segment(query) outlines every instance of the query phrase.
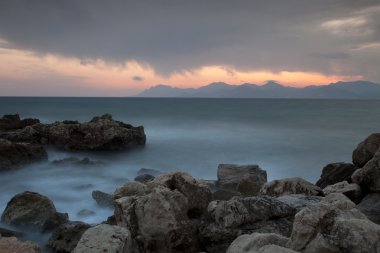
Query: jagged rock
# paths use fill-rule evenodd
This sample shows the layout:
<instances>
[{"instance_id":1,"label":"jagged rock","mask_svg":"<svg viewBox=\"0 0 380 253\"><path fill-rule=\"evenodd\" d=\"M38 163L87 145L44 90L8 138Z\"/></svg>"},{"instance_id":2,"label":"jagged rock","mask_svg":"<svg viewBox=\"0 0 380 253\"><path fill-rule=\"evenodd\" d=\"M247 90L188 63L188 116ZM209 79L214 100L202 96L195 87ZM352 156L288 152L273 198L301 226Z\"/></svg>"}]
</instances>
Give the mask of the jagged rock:
<instances>
[{"instance_id":1,"label":"jagged rock","mask_svg":"<svg viewBox=\"0 0 380 253\"><path fill-rule=\"evenodd\" d=\"M262 170L258 165L248 165L242 166L230 164L221 164L218 166L217 179L217 188L222 190L235 191L240 192L244 196L254 196L258 194L263 184L267 182L267 176L266 171Z\"/></svg>"},{"instance_id":2,"label":"jagged rock","mask_svg":"<svg viewBox=\"0 0 380 253\"><path fill-rule=\"evenodd\" d=\"M276 197L293 194L303 194L307 196L314 196L323 195L322 190L317 186L301 178L287 178L279 180L274 180L263 185L263 186L260 192L262 195L266 195Z\"/></svg>"},{"instance_id":3,"label":"jagged rock","mask_svg":"<svg viewBox=\"0 0 380 253\"><path fill-rule=\"evenodd\" d=\"M132 243L131 236L130 232L126 229L118 226L114 226L106 224L101 224L94 227L90 228L84 232L77 245L72 252L75 253L98 253L111 252L127 253L132 252Z\"/></svg>"},{"instance_id":4,"label":"jagged rock","mask_svg":"<svg viewBox=\"0 0 380 253\"><path fill-rule=\"evenodd\" d=\"M34 192L29 192L27 191L22 193L15 195L8 203L1 217L1 221L7 224L20 225L33 225L42 228L46 222L50 219L56 214L56 210L54 205L52 201L48 198L44 196Z\"/></svg>"},{"instance_id":5,"label":"jagged rock","mask_svg":"<svg viewBox=\"0 0 380 253\"><path fill-rule=\"evenodd\" d=\"M215 190L217 191L213 192L213 200L229 200L234 197L242 197L241 193L240 192L224 190Z\"/></svg>"},{"instance_id":6,"label":"jagged rock","mask_svg":"<svg viewBox=\"0 0 380 253\"><path fill-rule=\"evenodd\" d=\"M0 228L0 235L3 237L19 237L23 236L23 233L18 231L16 231L9 229L1 227Z\"/></svg>"},{"instance_id":7,"label":"jagged rock","mask_svg":"<svg viewBox=\"0 0 380 253\"><path fill-rule=\"evenodd\" d=\"M35 244L32 242L28 241L24 242L18 241L16 237L2 237L0 234L0 253L40 253L41 251L39 247Z\"/></svg>"},{"instance_id":8,"label":"jagged rock","mask_svg":"<svg viewBox=\"0 0 380 253\"><path fill-rule=\"evenodd\" d=\"M284 195L277 198L277 200L278 200L296 209L298 211L297 212L306 207L319 202L321 201L323 197L319 196L306 196L302 194L292 194L290 195Z\"/></svg>"},{"instance_id":9,"label":"jagged rock","mask_svg":"<svg viewBox=\"0 0 380 253\"><path fill-rule=\"evenodd\" d=\"M114 194L114 199L116 199L128 196L135 196L133 195L141 196L146 194L148 190L146 185L139 182L125 182L122 187L117 188Z\"/></svg>"},{"instance_id":10,"label":"jagged rock","mask_svg":"<svg viewBox=\"0 0 380 253\"><path fill-rule=\"evenodd\" d=\"M380 225L380 193L371 193L366 196L357 206L360 211L366 215L368 219Z\"/></svg>"},{"instance_id":11,"label":"jagged rock","mask_svg":"<svg viewBox=\"0 0 380 253\"><path fill-rule=\"evenodd\" d=\"M139 175L133 179L135 180L133 181L136 181L142 183L146 183L151 181L154 180L155 177L149 174L141 174L143 175Z\"/></svg>"},{"instance_id":12,"label":"jagged rock","mask_svg":"<svg viewBox=\"0 0 380 253\"><path fill-rule=\"evenodd\" d=\"M64 253L71 253L78 243L85 231L91 227L90 225L82 222L74 221L63 224L56 229L53 233L49 239L47 244L49 248L53 249L54 251Z\"/></svg>"},{"instance_id":13,"label":"jagged rock","mask_svg":"<svg viewBox=\"0 0 380 253\"><path fill-rule=\"evenodd\" d=\"M18 168L24 165L36 162L47 160L48 155L45 149L41 146L24 143L14 143L4 139L0 139L0 170L7 169L11 169Z\"/></svg>"},{"instance_id":14,"label":"jagged rock","mask_svg":"<svg viewBox=\"0 0 380 253\"><path fill-rule=\"evenodd\" d=\"M330 185L323 189L323 192L326 196L332 193L342 193L355 203L357 203L360 201L362 193L359 185L354 183L349 184L347 181L343 181L335 184L334 185Z\"/></svg>"},{"instance_id":15,"label":"jagged rock","mask_svg":"<svg viewBox=\"0 0 380 253\"><path fill-rule=\"evenodd\" d=\"M92 198L96 201L98 205L106 207L114 207L114 196L111 194L106 193L101 191L95 190L96 191L92 191Z\"/></svg>"},{"instance_id":16,"label":"jagged rock","mask_svg":"<svg viewBox=\"0 0 380 253\"><path fill-rule=\"evenodd\" d=\"M372 192L380 192L380 148L371 159L360 169L356 170L354 174L352 176L352 181L355 183L359 184L364 191L367 192L367 191Z\"/></svg>"},{"instance_id":17,"label":"jagged rock","mask_svg":"<svg viewBox=\"0 0 380 253\"><path fill-rule=\"evenodd\" d=\"M51 162L53 165L58 166L70 166L87 167L100 166L104 166L105 164L104 162L100 161L93 161L88 158L84 158L82 159L75 157L69 157L59 160L55 160Z\"/></svg>"},{"instance_id":18,"label":"jagged rock","mask_svg":"<svg viewBox=\"0 0 380 253\"><path fill-rule=\"evenodd\" d=\"M271 233L261 234L263 233L254 233L252 234L245 234L238 237L232 242L228 249L226 253L252 253L257 252L261 248L267 245L271 245L272 244L280 246L285 247L289 239L283 236Z\"/></svg>"},{"instance_id":19,"label":"jagged rock","mask_svg":"<svg viewBox=\"0 0 380 253\"><path fill-rule=\"evenodd\" d=\"M316 185L323 189L329 185L332 185L343 181L347 181L351 184L351 178L352 174L359 168L357 166L349 163L332 163L325 166L322 171L322 174L319 180L317 181Z\"/></svg>"},{"instance_id":20,"label":"jagged rock","mask_svg":"<svg viewBox=\"0 0 380 253\"><path fill-rule=\"evenodd\" d=\"M373 253L380 252L380 226L370 221L357 209L355 204L342 194L333 193L325 197L321 202L305 208L296 214L293 226L292 234L287 245L290 248L297 251L308 252L349 253Z\"/></svg>"},{"instance_id":21,"label":"jagged rock","mask_svg":"<svg viewBox=\"0 0 380 253\"><path fill-rule=\"evenodd\" d=\"M376 152L380 147L380 133L374 133L369 136L362 142L361 142L353 152L352 156L353 162L356 165L360 168L364 166L368 161L372 159Z\"/></svg>"},{"instance_id":22,"label":"jagged rock","mask_svg":"<svg viewBox=\"0 0 380 253\"><path fill-rule=\"evenodd\" d=\"M37 119L32 118L28 118L21 120L19 115L17 114L13 114L15 115L5 115L1 118L0 119L0 131L7 131L12 130L21 129L27 126L33 125L41 122Z\"/></svg>"}]
</instances>

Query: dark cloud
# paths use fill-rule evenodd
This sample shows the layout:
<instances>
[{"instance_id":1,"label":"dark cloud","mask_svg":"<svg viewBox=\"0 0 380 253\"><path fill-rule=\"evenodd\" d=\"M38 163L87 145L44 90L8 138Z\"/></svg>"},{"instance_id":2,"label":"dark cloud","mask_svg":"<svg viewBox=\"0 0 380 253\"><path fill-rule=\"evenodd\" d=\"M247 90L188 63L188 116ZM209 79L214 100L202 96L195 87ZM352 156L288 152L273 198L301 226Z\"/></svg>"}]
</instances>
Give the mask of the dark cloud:
<instances>
[{"instance_id":1,"label":"dark cloud","mask_svg":"<svg viewBox=\"0 0 380 253\"><path fill-rule=\"evenodd\" d=\"M375 63L379 64L379 60L373 60L373 55L379 59L380 53L373 50L366 62L366 51L351 49L380 41L380 9L378 0L322 0L316 1L294 0L273 0L269 1L239 0L232 1L228 0L143 0L139 1L117 0L113 1L95 0L67 0L63 1L41 0L14 0L0 2L0 37L9 41L17 48L33 50L39 53L53 53L68 56L75 56L83 59L83 64L97 58L120 63L130 59L149 64L163 74L208 65L228 65L242 70L257 69L308 71L318 71L328 74L364 74L369 79L379 78L368 68ZM337 68L332 66L335 60L347 67Z\"/></svg>"},{"instance_id":2,"label":"dark cloud","mask_svg":"<svg viewBox=\"0 0 380 253\"><path fill-rule=\"evenodd\" d=\"M144 79L140 76L134 76L133 75L132 80L137 81L141 81Z\"/></svg>"}]
</instances>

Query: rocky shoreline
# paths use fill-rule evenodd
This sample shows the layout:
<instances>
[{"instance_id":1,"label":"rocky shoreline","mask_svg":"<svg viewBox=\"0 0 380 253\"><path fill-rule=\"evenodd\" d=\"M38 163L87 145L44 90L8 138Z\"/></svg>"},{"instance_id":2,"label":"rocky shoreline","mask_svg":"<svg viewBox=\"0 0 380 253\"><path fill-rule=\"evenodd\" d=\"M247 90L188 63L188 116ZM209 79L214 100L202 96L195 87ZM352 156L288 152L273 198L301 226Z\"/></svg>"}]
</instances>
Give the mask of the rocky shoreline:
<instances>
[{"instance_id":1,"label":"rocky shoreline","mask_svg":"<svg viewBox=\"0 0 380 253\"><path fill-rule=\"evenodd\" d=\"M244 165L222 164L218 166L217 180L202 180L180 171L165 173L149 169L141 169L134 180L115 187L113 195L95 190L92 196L99 205L108 206L114 209L114 215L100 224L88 224L78 221L71 221L67 213L59 213L50 199L36 192L23 192L16 195L9 201L1 216L2 223L12 225L15 230L0 227L0 252L41 252L41 248L32 242L19 240L25 228L32 229L37 233L52 233L46 246L54 252L132 252L136 253L151 252L169 252L288 253L292 252L317 253L380 253L380 134L372 134L353 151L353 163L331 163L322 168L321 178L314 184L301 178L288 178L267 182L267 173L257 165ZM66 121L43 125L38 119L22 119L17 115L7 115L0 119L0 170L16 169L30 163L47 160L46 147L68 150L119 150L145 144L146 139L143 127L135 127L112 119L111 115L96 117L88 122ZM57 165L71 163L81 166L102 166L102 162L85 159L71 158L53 162ZM92 210L83 210L84 216Z\"/></svg>"}]
</instances>

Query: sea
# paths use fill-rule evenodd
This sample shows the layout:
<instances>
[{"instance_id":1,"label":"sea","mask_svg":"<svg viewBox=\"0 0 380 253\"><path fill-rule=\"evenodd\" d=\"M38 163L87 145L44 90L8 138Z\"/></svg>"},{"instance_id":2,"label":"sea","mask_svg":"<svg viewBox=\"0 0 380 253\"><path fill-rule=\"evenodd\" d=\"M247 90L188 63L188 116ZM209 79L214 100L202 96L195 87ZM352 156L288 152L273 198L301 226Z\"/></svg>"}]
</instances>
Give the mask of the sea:
<instances>
[{"instance_id":1,"label":"sea","mask_svg":"<svg viewBox=\"0 0 380 253\"><path fill-rule=\"evenodd\" d=\"M22 118L29 117L39 118L44 124L64 120L90 121L92 117L108 113L113 115L114 119L137 126L144 125L147 141L144 147L118 152L67 152L49 149L49 161L75 156L81 158L87 157L93 160L101 160L107 164L103 167L56 167L47 162L33 165L0 174L0 213L5 208L8 201L16 194L27 190L37 192L51 198L59 212L68 212L70 220L78 220L94 224L106 220L114 211L110 209L98 206L91 196L91 191L98 190L111 193L126 181L134 179L138 170L142 168L156 169L165 172L181 170L201 179L216 179L218 165L223 163L244 165L257 164L268 173L268 180L292 177L301 177L313 183L317 181L324 166L333 162L351 162L352 150L372 132L380 132L380 100L313 100L291 99L217 99L195 98L118 98L0 97L0 115L18 113ZM77 214L85 208L95 213L84 217Z\"/></svg>"}]
</instances>

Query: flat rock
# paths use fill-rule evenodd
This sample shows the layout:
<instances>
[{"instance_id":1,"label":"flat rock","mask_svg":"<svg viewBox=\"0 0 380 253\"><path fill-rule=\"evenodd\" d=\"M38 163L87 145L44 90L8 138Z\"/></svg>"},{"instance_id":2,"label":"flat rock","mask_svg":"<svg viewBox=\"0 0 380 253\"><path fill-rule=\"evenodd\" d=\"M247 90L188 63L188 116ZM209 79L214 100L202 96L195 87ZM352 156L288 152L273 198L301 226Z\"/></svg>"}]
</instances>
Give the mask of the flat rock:
<instances>
[{"instance_id":1,"label":"flat rock","mask_svg":"<svg viewBox=\"0 0 380 253\"><path fill-rule=\"evenodd\" d=\"M329 185L331 185L344 181L351 183L351 178L352 174L359 168L357 166L350 163L332 163L327 165L323 168L321 178L317 181L316 185L323 189Z\"/></svg>"},{"instance_id":2,"label":"flat rock","mask_svg":"<svg viewBox=\"0 0 380 253\"><path fill-rule=\"evenodd\" d=\"M34 243L29 241L23 242L19 241L16 237L2 237L0 234L0 253L40 253L41 249Z\"/></svg>"},{"instance_id":3,"label":"flat rock","mask_svg":"<svg viewBox=\"0 0 380 253\"><path fill-rule=\"evenodd\" d=\"M366 196L357 206L360 211L366 215L369 220L380 225L380 193L371 193Z\"/></svg>"},{"instance_id":4,"label":"flat rock","mask_svg":"<svg viewBox=\"0 0 380 253\"><path fill-rule=\"evenodd\" d=\"M296 209L298 211L297 212L304 208L305 207L312 205L319 202L324 198L320 196L308 196L301 194L292 194L290 195L284 195L277 198L277 200L278 200Z\"/></svg>"},{"instance_id":5,"label":"flat rock","mask_svg":"<svg viewBox=\"0 0 380 253\"><path fill-rule=\"evenodd\" d=\"M359 167L360 168L364 166L368 161L372 159L372 158L380 147L380 133L374 133L369 136L362 142L359 144L353 152L352 157L353 163Z\"/></svg>"},{"instance_id":6,"label":"flat rock","mask_svg":"<svg viewBox=\"0 0 380 253\"><path fill-rule=\"evenodd\" d=\"M276 197L293 194L303 194L307 196L314 196L323 195L322 190L317 186L301 178L287 178L278 180L274 180L263 185L263 186L260 192L262 195L266 195Z\"/></svg>"},{"instance_id":7,"label":"flat rock","mask_svg":"<svg viewBox=\"0 0 380 253\"><path fill-rule=\"evenodd\" d=\"M342 193L355 203L359 203L361 199L362 193L361 188L358 184L352 183L351 184L346 181L342 181L344 182L335 183L337 184L326 186L323 190L324 195L326 196L332 193Z\"/></svg>"},{"instance_id":8,"label":"flat rock","mask_svg":"<svg viewBox=\"0 0 380 253\"><path fill-rule=\"evenodd\" d=\"M101 161L95 161L88 159L90 158L85 158L81 159L76 157L68 157L66 158L52 161L51 164L57 166L66 166L85 167L104 166L105 166L105 163Z\"/></svg>"}]
</instances>

